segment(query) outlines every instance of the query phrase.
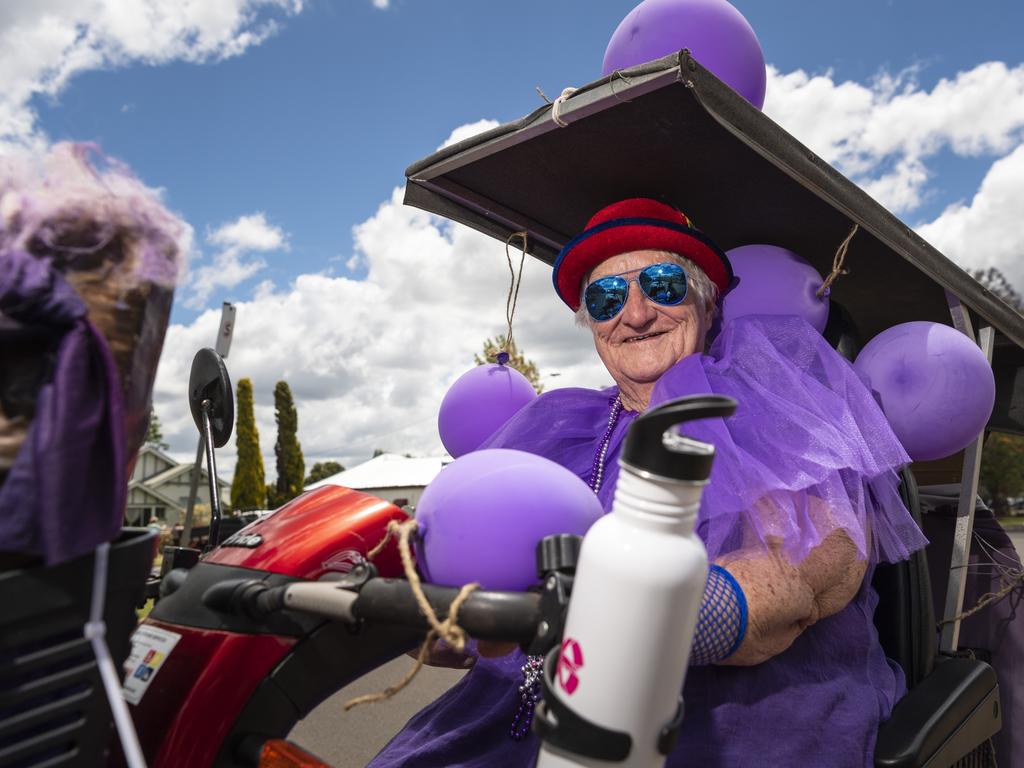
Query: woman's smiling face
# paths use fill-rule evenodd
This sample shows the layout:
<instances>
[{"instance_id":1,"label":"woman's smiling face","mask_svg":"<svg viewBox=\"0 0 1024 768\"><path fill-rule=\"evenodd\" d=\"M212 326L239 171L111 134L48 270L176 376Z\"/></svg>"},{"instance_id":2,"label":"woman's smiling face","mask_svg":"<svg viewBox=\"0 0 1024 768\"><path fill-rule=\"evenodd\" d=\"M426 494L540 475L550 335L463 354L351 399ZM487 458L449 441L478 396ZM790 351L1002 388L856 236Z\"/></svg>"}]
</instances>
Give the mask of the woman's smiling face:
<instances>
[{"instance_id":1,"label":"woman's smiling face","mask_svg":"<svg viewBox=\"0 0 1024 768\"><path fill-rule=\"evenodd\" d=\"M621 311L611 319L603 322L591 319L590 325L598 354L607 369L622 391L648 390L662 374L683 357L703 350L707 331L710 326L710 317L698 305L693 291L689 291L684 302L673 306L660 305L647 298L634 280L630 284L626 302ZM627 279L635 278L636 272L650 265L667 261L665 253L660 251L642 250L611 257L595 267L586 280L587 284L602 277L627 273Z\"/></svg>"}]
</instances>

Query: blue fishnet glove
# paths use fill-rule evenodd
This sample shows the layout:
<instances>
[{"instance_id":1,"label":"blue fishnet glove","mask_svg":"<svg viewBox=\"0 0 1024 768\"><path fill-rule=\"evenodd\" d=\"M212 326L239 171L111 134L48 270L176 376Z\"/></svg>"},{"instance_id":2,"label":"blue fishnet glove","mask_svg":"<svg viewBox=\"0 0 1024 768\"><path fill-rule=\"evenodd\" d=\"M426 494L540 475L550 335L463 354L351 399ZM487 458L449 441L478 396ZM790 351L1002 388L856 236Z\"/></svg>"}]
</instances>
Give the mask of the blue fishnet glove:
<instances>
[{"instance_id":1,"label":"blue fishnet glove","mask_svg":"<svg viewBox=\"0 0 1024 768\"><path fill-rule=\"evenodd\" d=\"M708 578L703 595L689 663L693 666L708 665L725 659L738 649L745 635L747 623L747 606L744 594L736 579L724 568L718 565L712 565L709 570Z\"/></svg>"}]
</instances>

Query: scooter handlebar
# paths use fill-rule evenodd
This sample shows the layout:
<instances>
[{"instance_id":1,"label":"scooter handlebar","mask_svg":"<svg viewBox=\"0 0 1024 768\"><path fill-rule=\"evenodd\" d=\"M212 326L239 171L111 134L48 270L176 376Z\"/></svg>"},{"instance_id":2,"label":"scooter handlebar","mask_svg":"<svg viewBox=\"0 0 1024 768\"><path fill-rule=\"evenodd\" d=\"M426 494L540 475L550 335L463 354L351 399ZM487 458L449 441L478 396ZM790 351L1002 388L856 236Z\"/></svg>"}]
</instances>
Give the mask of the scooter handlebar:
<instances>
[{"instance_id":1,"label":"scooter handlebar","mask_svg":"<svg viewBox=\"0 0 1024 768\"><path fill-rule=\"evenodd\" d=\"M264 619L272 613L283 609L294 610L352 623L359 621L380 622L426 629L430 627L408 580L374 577L358 585L341 582L298 582L273 588L259 580L236 580L220 582L206 591L202 600L209 608L230 613L241 613L256 619ZM540 595L533 592L481 591L474 591L460 607L457 619L459 625L475 638L527 644L546 629L542 616ZM440 620L444 620L459 590L455 588L421 584L423 595Z\"/></svg>"},{"instance_id":2,"label":"scooter handlebar","mask_svg":"<svg viewBox=\"0 0 1024 768\"><path fill-rule=\"evenodd\" d=\"M486 640L498 640L523 644L529 643L535 637L542 622L540 594L532 592L481 591L472 592L458 610L457 623L473 637ZM360 619L428 628L429 624L422 612L409 582L401 579L375 578L368 581L360 590L351 610ZM449 607L459 593L459 589L426 584L422 584L423 595L441 621L447 617Z\"/></svg>"}]
</instances>

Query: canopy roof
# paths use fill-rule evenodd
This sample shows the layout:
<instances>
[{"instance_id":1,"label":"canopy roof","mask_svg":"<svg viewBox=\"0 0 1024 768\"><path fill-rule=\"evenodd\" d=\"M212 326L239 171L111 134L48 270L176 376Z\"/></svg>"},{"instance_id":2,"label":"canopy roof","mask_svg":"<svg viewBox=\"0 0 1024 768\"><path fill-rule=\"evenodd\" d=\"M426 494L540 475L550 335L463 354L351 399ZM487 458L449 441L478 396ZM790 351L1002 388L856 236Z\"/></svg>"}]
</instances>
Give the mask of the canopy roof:
<instances>
[{"instance_id":1,"label":"canopy roof","mask_svg":"<svg viewBox=\"0 0 1024 768\"><path fill-rule=\"evenodd\" d=\"M759 242L785 247L805 257L824 275L830 272L835 251L855 223L860 226L849 247L845 265L851 271L833 284L832 299L847 309L863 342L894 324L922 319L951 324L950 304L963 303L975 328L989 324L996 330L994 358L998 394L992 426L1024 432L1024 377L1016 374L1024 364L1024 319L856 186L716 78L685 51L609 76L583 87L560 105L561 127L552 118L552 106L545 106L525 117L443 149L407 168L406 203L468 225L503 241L516 231L528 232L530 253L548 264L597 209L630 195L654 197L676 205L724 249Z\"/></svg>"},{"instance_id":2,"label":"canopy roof","mask_svg":"<svg viewBox=\"0 0 1024 768\"><path fill-rule=\"evenodd\" d=\"M304 490L310 490L325 485L336 485L358 490L366 490L403 487L424 487L430 483L445 464L451 461L451 457L445 456L421 457L408 457L391 453L384 453L361 464L306 486Z\"/></svg>"}]
</instances>

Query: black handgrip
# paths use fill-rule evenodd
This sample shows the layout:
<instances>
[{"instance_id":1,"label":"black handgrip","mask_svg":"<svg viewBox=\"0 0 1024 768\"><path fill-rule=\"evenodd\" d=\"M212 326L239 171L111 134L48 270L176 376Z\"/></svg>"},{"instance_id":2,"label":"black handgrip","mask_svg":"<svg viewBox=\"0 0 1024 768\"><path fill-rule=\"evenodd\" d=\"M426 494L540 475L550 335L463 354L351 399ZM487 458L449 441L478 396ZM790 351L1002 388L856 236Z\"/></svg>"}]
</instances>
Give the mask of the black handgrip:
<instances>
[{"instance_id":1,"label":"black handgrip","mask_svg":"<svg viewBox=\"0 0 1024 768\"><path fill-rule=\"evenodd\" d=\"M673 428L684 422L707 418L724 417L734 414L737 404L732 398L716 395L703 395L680 398L664 404L638 417L629 428L621 455L622 462L633 468L660 476L685 481L701 482L709 477L714 456L714 446L680 435Z\"/></svg>"},{"instance_id":2,"label":"black handgrip","mask_svg":"<svg viewBox=\"0 0 1024 768\"><path fill-rule=\"evenodd\" d=\"M202 600L206 607L225 613L244 615L256 620L262 620L283 609L286 586L272 587L263 581L255 579L235 579L216 582L203 593Z\"/></svg>"},{"instance_id":3,"label":"black handgrip","mask_svg":"<svg viewBox=\"0 0 1024 768\"><path fill-rule=\"evenodd\" d=\"M539 594L531 592L480 591L472 593L459 609L457 623L473 637L486 640L499 640L523 644L531 641L537 632L542 619ZM354 614L369 621L391 623L425 628L429 626L419 607L408 580L376 578L370 580L361 588L352 608ZM458 594L459 589L423 584L423 592L439 619L444 619L452 602Z\"/></svg>"}]
</instances>

